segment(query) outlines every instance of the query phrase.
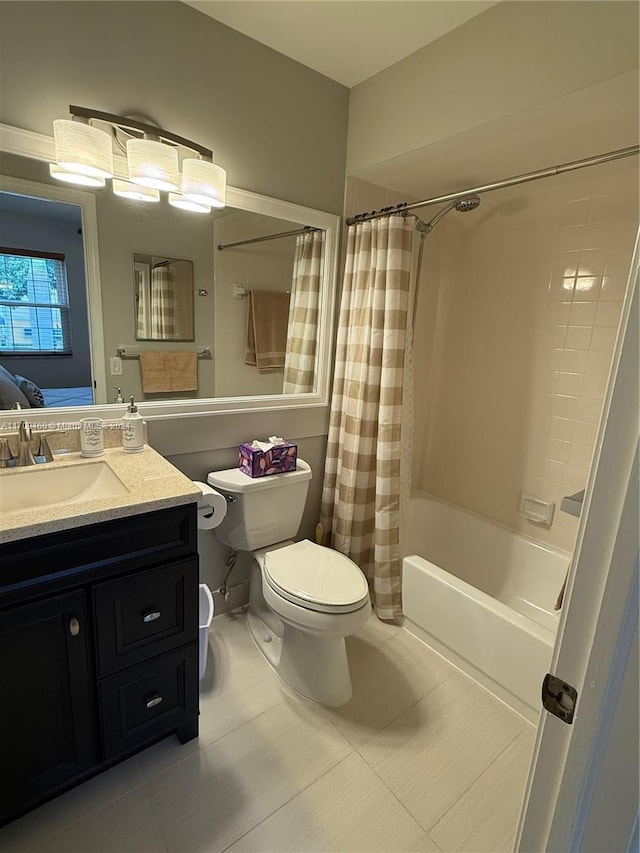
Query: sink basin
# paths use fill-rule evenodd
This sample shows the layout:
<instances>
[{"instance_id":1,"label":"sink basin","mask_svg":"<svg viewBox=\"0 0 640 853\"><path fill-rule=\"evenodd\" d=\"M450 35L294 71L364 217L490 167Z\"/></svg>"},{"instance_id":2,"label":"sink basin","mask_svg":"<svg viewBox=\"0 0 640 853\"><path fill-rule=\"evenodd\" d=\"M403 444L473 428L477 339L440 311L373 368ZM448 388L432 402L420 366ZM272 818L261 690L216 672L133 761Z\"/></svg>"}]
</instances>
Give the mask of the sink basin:
<instances>
[{"instance_id":1,"label":"sink basin","mask_svg":"<svg viewBox=\"0 0 640 853\"><path fill-rule=\"evenodd\" d=\"M22 510L51 507L63 504L82 503L97 499L126 495L130 492L105 461L97 461L78 465L66 466L58 468L39 465L12 472L0 478L0 515L5 515Z\"/></svg>"}]
</instances>

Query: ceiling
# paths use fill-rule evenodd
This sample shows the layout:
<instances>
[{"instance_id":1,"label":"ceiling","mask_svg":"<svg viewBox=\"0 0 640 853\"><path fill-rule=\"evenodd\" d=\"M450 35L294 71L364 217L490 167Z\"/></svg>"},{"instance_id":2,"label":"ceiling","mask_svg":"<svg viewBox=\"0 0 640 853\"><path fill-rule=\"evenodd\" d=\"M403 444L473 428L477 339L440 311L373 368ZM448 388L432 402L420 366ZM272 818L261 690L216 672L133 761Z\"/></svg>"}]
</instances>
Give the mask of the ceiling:
<instances>
[{"instance_id":1,"label":"ceiling","mask_svg":"<svg viewBox=\"0 0 640 853\"><path fill-rule=\"evenodd\" d=\"M493 5L498 0L241 0L185 0L187 4L232 28L348 87L354 86L449 32Z\"/></svg>"},{"instance_id":2,"label":"ceiling","mask_svg":"<svg viewBox=\"0 0 640 853\"><path fill-rule=\"evenodd\" d=\"M511 176L542 169L638 144L638 129L640 125L637 70L490 122L387 160L353 171L353 176L377 185L392 189L409 199L426 198L477 187Z\"/></svg>"}]
</instances>

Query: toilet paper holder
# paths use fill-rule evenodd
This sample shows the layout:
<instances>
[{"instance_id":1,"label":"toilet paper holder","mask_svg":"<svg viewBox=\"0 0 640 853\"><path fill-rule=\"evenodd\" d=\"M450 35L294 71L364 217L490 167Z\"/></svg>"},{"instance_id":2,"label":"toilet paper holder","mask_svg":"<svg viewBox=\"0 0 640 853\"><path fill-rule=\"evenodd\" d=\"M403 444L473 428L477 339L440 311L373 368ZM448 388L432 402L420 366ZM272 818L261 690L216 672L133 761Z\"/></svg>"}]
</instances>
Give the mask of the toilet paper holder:
<instances>
[{"instance_id":1,"label":"toilet paper holder","mask_svg":"<svg viewBox=\"0 0 640 853\"><path fill-rule=\"evenodd\" d=\"M226 516L228 500L226 496L214 489L206 483L197 481L193 481L194 485L199 488L201 495L197 502L198 516L198 529L205 530L212 529L219 526Z\"/></svg>"}]
</instances>

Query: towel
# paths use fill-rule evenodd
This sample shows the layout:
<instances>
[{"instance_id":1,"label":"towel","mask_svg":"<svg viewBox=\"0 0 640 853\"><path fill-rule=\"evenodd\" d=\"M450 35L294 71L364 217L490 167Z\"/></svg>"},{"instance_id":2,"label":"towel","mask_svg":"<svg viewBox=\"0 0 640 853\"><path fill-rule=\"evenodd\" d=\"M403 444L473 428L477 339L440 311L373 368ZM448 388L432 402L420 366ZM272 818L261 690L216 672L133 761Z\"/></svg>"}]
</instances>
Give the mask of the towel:
<instances>
[{"instance_id":1,"label":"towel","mask_svg":"<svg viewBox=\"0 0 640 853\"><path fill-rule=\"evenodd\" d=\"M197 390L197 353L193 351L175 351L167 352L147 351L140 353L140 361L142 377L142 389L144 393L191 391Z\"/></svg>"},{"instance_id":2,"label":"towel","mask_svg":"<svg viewBox=\"0 0 640 853\"><path fill-rule=\"evenodd\" d=\"M267 370L284 367L286 348L290 293L252 290L248 294L247 333L245 364L257 366L258 370Z\"/></svg>"}]
</instances>

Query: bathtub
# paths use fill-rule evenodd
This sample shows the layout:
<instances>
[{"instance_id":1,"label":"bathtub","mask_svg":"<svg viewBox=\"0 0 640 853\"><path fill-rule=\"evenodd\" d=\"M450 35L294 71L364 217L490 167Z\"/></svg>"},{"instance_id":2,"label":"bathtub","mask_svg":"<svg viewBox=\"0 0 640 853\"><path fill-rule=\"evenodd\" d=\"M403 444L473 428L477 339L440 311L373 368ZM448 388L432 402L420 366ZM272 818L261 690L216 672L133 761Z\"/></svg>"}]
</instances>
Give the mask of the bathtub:
<instances>
[{"instance_id":1,"label":"bathtub","mask_svg":"<svg viewBox=\"0 0 640 853\"><path fill-rule=\"evenodd\" d=\"M540 695L542 680L549 667L559 617L553 608L570 560L569 554L555 550L458 508L439 501L424 493L413 492L410 502L407 524L403 530L403 608L406 628L481 683L517 711L532 721L536 720L541 706Z\"/></svg>"}]
</instances>

